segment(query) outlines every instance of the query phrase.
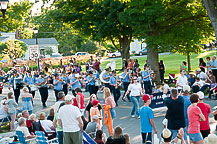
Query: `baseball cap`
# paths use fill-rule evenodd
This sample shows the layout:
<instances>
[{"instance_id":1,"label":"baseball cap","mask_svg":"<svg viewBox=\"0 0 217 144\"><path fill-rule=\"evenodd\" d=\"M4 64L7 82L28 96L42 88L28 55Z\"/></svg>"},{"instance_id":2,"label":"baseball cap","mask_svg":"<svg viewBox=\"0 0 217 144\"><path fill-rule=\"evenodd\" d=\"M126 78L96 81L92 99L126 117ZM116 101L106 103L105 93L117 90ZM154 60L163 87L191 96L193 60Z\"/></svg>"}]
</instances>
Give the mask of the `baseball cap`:
<instances>
[{"instance_id":1,"label":"baseball cap","mask_svg":"<svg viewBox=\"0 0 217 144\"><path fill-rule=\"evenodd\" d=\"M64 99L65 101L69 101L73 99L73 96L71 95L66 95Z\"/></svg>"},{"instance_id":2,"label":"baseball cap","mask_svg":"<svg viewBox=\"0 0 217 144\"><path fill-rule=\"evenodd\" d=\"M199 94L199 99L204 99L204 93L201 91L197 92L198 96Z\"/></svg>"},{"instance_id":3,"label":"baseball cap","mask_svg":"<svg viewBox=\"0 0 217 144\"><path fill-rule=\"evenodd\" d=\"M166 139L171 137L172 136L172 132L168 129L164 129L162 132L161 136L163 136L161 137Z\"/></svg>"},{"instance_id":4,"label":"baseball cap","mask_svg":"<svg viewBox=\"0 0 217 144\"><path fill-rule=\"evenodd\" d=\"M97 105L99 102L99 100L93 100L92 103L93 105Z\"/></svg>"},{"instance_id":5,"label":"baseball cap","mask_svg":"<svg viewBox=\"0 0 217 144\"><path fill-rule=\"evenodd\" d=\"M98 120L99 119L98 115L94 115L92 119L94 120Z\"/></svg>"},{"instance_id":6,"label":"baseball cap","mask_svg":"<svg viewBox=\"0 0 217 144\"><path fill-rule=\"evenodd\" d=\"M200 69L195 70L198 72L199 72L202 70Z\"/></svg>"},{"instance_id":7,"label":"baseball cap","mask_svg":"<svg viewBox=\"0 0 217 144\"><path fill-rule=\"evenodd\" d=\"M143 94L142 100L145 102L154 96L152 95L145 94L144 96Z\"/></svg>"},{"instance_id":8,"label":"baseball cap","mask_svg":"<svg viewBox=\"0 0 217 144\"><path fill-rule=\"evenodd\" d=\"M184 85L183 88L184 93L186 91L190 92L190 86L188 85Z\"/></svg>"}]
</instances>

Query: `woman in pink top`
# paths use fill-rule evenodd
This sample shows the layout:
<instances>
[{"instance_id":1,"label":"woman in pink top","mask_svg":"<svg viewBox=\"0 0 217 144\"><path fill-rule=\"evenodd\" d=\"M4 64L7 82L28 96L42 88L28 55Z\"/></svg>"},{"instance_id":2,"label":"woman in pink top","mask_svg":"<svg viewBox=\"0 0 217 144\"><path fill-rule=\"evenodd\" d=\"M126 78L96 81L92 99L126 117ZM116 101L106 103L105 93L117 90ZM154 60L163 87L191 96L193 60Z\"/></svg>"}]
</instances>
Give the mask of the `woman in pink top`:
<instances>
[{"instance_id":1,"label":"woman in pink top","mask_svg":"<svg viewBox=\"0 0 217 144\"><path fill-rule=\"evenodd\" d=\"M189 124L188 129L187 133L188 132L191 143L196 144L203 144L203 138L200 132L200 121L205 121L205 118L200 109L197 105L199 99L199 95L195 93L190 96L190 100L192 104L188 107L187 112Z\"/></svg>"},{"instance_id":2,"label":"woman in pink top","mask_svg":"<svg viewBox=\"0 0 217 144\"><path fill-rule=\"evenodd\" d=\"M76 97L75 97L73 101L73 105L78 107L80 110L83 116L84 114L85 109L84 100L84 95L83 95L81 90L78 86L75 90Z\"/></svg>"},{"instance_id":3,"label":"woman in pink top","mask_svg":"<svg viewBox=\"0 0 217 144\"><path fill-rule=\"evenodd\" d=\"M111 107L110 111L112 119L114 119L116 117L116 113L114 109L114 108L116 105L116 104L114 100L113 96L112 96L109 88L105 87L104 89L104 93L105 103L106 105L110 105Z\"/></svg>"}]
</instances>

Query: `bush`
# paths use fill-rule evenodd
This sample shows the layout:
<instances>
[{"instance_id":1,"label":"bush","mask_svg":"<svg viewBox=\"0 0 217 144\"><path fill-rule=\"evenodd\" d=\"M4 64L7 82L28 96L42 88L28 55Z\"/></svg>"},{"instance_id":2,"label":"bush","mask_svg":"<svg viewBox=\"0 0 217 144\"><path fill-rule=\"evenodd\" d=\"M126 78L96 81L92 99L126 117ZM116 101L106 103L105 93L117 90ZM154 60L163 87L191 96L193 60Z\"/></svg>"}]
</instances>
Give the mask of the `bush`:
<instances>
[{"instance_id":1,"label":"bush","mask_svg":"<svg viewBox=\"0 0 217 144\"><path fill-rule=\"evenodd\" d=\"M6 74L9 70L9 69L10 68L6 67L3 69Z\"/></svg>"},{"instance_id":2,"label":"bush","mask_svg":"<svg viewBox=\"0 0 217 144\"><path fill-rule=\"evenodd\" d=\"M35 70L37 70L38 66L36 65L31 66L33 67L30 66L29 65L29 70L32 70L32 67L34 71Z\"/></svg>"}]
</instances>

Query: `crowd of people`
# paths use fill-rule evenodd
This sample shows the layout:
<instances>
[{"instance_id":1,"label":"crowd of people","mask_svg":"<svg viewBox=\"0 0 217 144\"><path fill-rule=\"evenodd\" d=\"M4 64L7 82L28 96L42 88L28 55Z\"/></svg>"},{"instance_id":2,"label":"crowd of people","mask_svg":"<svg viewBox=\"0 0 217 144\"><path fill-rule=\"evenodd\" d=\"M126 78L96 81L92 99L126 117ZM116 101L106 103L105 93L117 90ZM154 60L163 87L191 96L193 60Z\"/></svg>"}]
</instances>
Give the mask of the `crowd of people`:
<instances>
[{"instance_id":1,"label":"crowd of people","mask_svg":"<svg viewBox=\"0 0 217 144\"><path fill-rule=\"evenodd\" d=\"M167 108L166 115L163 124L165 128L161 135L163 143L182 141L184 143L204 143L203 139L208 138L210 134L209 119L208 117L211 112L210 106L202 101L205 99L204 93L208 91L209 98L216 98L217 92L216 86L217 70L217 64L216 57L212 56L213 61L210 63L210 57L207 57L207 63L200 59L199 67L194 75L188 73L186 61L180 67L180 76L175 80L176 88L169 87L169 86L164 78L165 68L163 61L159 61L159 68L162 85L157 85L155 81L155 73L151 70L149 65L145 63L143 72L139 67L138 60L126 59L123 60L123 72L118 76L116 71L108 67L102 72L99 60L95 60L91 57L90 61L86 63L85 71L83 71L81 65L77 64L75 59L65 66L61 68L52 69L52 63L48 64L40 64L40 72L36 71L30 71L26 65L11 70L11 76L8 87L10 90L11 84L13 90L2 100L0 110L0 117L2 121L6 121L10 118L10 131L18 130L22 131L27 138L35 138L35 131L43 131L50 140L57 137L60 144L82 143L82 132L84 131L99 144L104 143L120 143L127 144L131 142L128 134L123 134L122 127L116 127L113 131L113 121L117 115L115 109L119 104L119 100L121 96L121 88L123 87L122 101L132 102L133 106L130 114L132 118L136 118L140 119L142 143L152 143L153 135L152 133L157 134L157 129L154 122L154 117L153 110L149 107L154 93L163 92L164 103ZM41 97L42 106L47 108L46 104L49 94L48 88L54 89L56 103L51 107L49 117L43 112L39 113L38 118L33 112L33 106L35 93L38 89ZM82 88L89 92L89 102L85 104ZM102 91L105 99L100 103L97 96L98 91ZM107 126L109 134L108 139L102 129L105 124ZM22 103L22 107L18 108L19 97L21 97ZM145 104L142 107L138 106L141 98ZM4 75L3 70L0 73ZM72 94L68 93L70 89ZM190 140L189 142L187 136Z\"/></svg>"}]
</instances>

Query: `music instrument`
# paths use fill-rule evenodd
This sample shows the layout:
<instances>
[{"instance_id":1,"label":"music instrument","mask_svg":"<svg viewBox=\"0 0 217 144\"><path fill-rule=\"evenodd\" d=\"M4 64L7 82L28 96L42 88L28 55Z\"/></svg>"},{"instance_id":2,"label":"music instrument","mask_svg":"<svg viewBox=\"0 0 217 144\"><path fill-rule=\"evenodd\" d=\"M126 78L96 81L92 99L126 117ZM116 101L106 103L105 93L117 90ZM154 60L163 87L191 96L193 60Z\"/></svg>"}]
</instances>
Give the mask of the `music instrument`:
<instances>
[{"instance_id":1,"label":"music instrument","mask_svg":"<svg viewBox=\"0 0 217 144\"><path fill-rule=\"evenodd\" d=\"M34 84L30 85L29 84L30 90L31 91L37 91L38 89L38 87Z\"/></svg>"},{"instance_id":2,"label":"music instrument","mask_svg":"<svg viewBox=\"0 0 217 144\"><path fill-rule=\"evenodd\" d=\"M101 82L104 83L109 83L109 81L105 81L103 78L103 75L107 72L104 70L100 75L99 77Z\"/></svg>"},{"instance_id":3,"label":"music instrument","mask_svg":"<svg viewBox=\"0 0 217 144\"><path fill-rule=\"evenodd\" d=\"M118 76L116 76L116 82L115 89L117 89L121 84L118 80Z\"/></svg>"},{"instance_id":4,"label":"music instrument","mask_svg":"<svg viewBox=\"0 0 217 144\"><path fill-rule=\"evenodd\" d=\"M20 78L14 78L14 89L22 89L24 86L22 78L18 77Z\"/></svg>"},{"instance_id":5,"label":"music instrument","mask_svg":"<svg viewBox=\"0 0 217 144\"><path fill-rule=\"evenodd\" d=\"M112 71L116 69L116 64L114 59L110 62L112 63L108 63L106 66L106 70L108 68L111 68ZM104 73L106 73L105 69L103 72L102 71L99 77L101 82L104 83L109 83L109 81L105 81L103 78Z\"/></svg>"},{"instance_id":6,"label":"music instrument","mask_svg":"<svg viewBox=\"0 0 217 144\"><path fill-rule=\"evenodd\" d=\"M37 87L39 88L43 88L47 83L48 85L47 78L48 77L44 77L44 82L39 86Z\"/></svg>"}]
</instances>

